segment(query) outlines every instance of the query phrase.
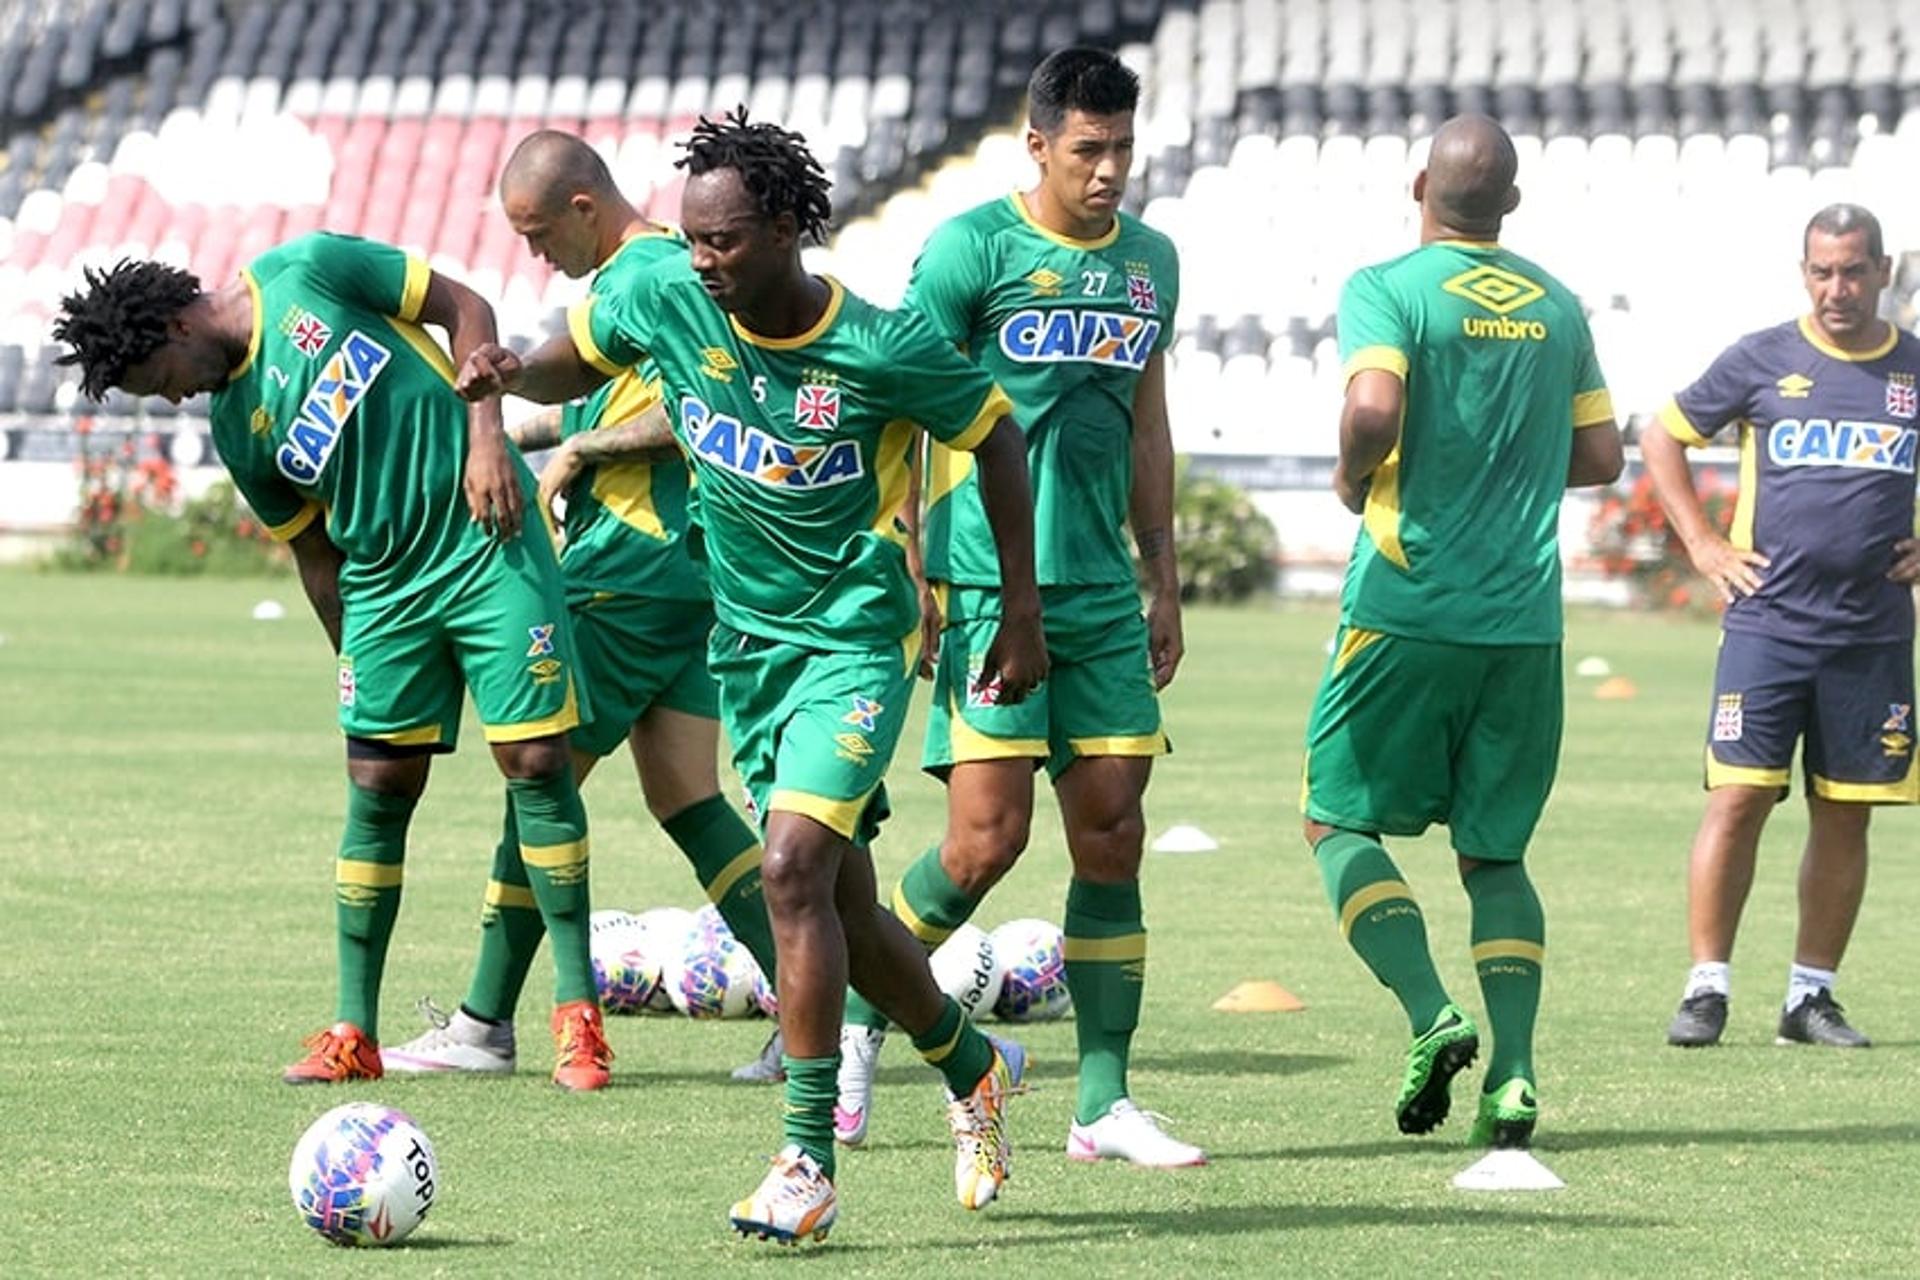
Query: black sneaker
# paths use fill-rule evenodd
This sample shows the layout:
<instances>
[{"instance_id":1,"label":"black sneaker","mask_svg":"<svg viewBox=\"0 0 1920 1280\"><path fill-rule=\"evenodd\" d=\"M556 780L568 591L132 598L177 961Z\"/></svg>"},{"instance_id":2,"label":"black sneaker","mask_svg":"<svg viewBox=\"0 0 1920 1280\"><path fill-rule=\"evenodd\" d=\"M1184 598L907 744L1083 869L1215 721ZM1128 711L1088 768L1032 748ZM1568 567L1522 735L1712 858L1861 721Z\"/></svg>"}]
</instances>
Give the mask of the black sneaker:
<instances>
[{"instance_id":1,"label":"black sneaker","mask_svg":"<svg viewBox=\"0 0 1920 1280\"><path fill-rule=\"evenodd\" d=\"M1843 1048L1865 1048L1871 1045L1870 1039L1852 1028L1845 1020L1842 1007L1833 998L1829 990L1822 989L1803 1000L1792 1010L1782 1015L1775 1043L1781 1045L1800 1043Z\"/></svg>"},{"instance_id":2,"label":"black sneaker","mask_svg":"<svg viewBox=\"0 0 1920 1280\"><path fill-rule=\"evenodd\" d=\"M1670 1045L1685 1047L1701 1047L1716 1044L1723 1032L1728 1016L1728 999L1725 993L1703 991L1684 998L1668 1028L1667 1039ZM1784 1021L1781 1034L1786 1034Z\"/></svg>"}]
</instances>

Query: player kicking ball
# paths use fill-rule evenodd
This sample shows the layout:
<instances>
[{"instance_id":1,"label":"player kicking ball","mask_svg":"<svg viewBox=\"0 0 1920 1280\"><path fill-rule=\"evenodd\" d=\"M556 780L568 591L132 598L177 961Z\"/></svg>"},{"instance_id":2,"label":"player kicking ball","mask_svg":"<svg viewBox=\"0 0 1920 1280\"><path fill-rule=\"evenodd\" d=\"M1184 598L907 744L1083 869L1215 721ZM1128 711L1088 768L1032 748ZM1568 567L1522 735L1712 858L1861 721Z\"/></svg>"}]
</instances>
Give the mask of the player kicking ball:
<instances>
[{"instance_id":1,"label":"player kicking ball","mask_svg":"<svg viewBox=\"0 0 1920 1280\"><path fill-rule=\"evenodd\" d=\"M290 543L303 586L338 656L339 720L347 741L348 813L335 870L339 992L335 1023L309 1041L311 1053L284 1073L289 1084L378 1079L384 1071L376 1031L381 972L399 906L407 830L434 755L454 749L465 694L470 690L495 760L507 780L508 809L533 902L555 944L557 1085L581 1091L606 1085L609 1060L589 955L588 834L565 737L580 721L573 647L557 564L543 524L520 519L534 479L503 436L497 404L466 406L452 391L453 365L420 321L446 328L456 358L496 340L492 310L479 296L396 249L355 238L315 233L268 251L224 287L204 293L193 275L155 262L128 262L86 275L86 289L66 298L54 331L83 371L83 391L96 398L112 387L173 402L210 392L213 443L243 497L276 537Z\"/></svg>"},{"instance_id":2,"label":"player kicking ball","mask_svg":"<svg viewBox=\"0 0 1920 1280\"><path fill-rule=\"evenodd\" d=\"M835 1220L833 1117L842 1008L848 980L910 1033L918 1050L946 1079L956 1151L955 1190L963 1206L977 1210L996 1198L1009 1170L1006 1101L1023 1076L1024 1052L981 1034L934 984L923 949L878 903L869 844L889 809L882 780L904 723L918 655L919 613L899 526L915 424L974 457L997 544L1007 606L984 665L1015 703L1046 676L1033 564L1031 504L1022 439L1001 390L921 321L877 309L801 265L801 238L821 238L831 214L827 180L799 136L740 114L698 124L686 145L682 227L691 252L650 269L613 293L594 293L570 315L569 331L522 360L495 345L476 349L460 372L460 391L473 399L507 391L550 404L582 394L648 356L658 365L695 472L717 622L707 650L736 767L763 822L763 884L776 944L786 1086L785 1145L758 1188L728 1214L737 1231L787 1242L824 1236Z\"/></svg>"}]
</instances>

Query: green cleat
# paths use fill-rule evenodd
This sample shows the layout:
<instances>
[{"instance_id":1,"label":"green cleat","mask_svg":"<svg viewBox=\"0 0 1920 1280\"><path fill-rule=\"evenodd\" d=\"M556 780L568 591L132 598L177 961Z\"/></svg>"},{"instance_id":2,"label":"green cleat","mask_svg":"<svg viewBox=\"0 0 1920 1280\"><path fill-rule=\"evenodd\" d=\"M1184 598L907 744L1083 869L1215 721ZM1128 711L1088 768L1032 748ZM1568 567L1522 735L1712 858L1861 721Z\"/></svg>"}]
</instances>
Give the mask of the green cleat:
<instances>
[{"instance_id":1,"label":"green cleat","mask_svg":"<svg viewBox=\"0 0 1920 1280\"><path fill-rule=\"evenodd\" d=\"M1477 1028L1463 1010L1451 1003L1443 1007L1428 1031L1414 1040L1408 1052L1406 1077L1395 1108L1399 1131L1409 1134L1426 1134L1443 1123L1450 1109L1450 1084L1453 1077L1472 1063L1478 1052Z\"/></svg>"},{"instance_id":2,"label":"green cleat","mask_svg":"<svg viewBox=\"0 0 1920 1280\"><path fill-rule=\"evenodd\" d=\"M1494 1090L1481 1094L1477 1118L1469 1138L1469 1145L1500 1150L1528 1150L1538 1115L1536 1091L1530 1081L1516 1075Z\"/></svg>"}]
</instances>

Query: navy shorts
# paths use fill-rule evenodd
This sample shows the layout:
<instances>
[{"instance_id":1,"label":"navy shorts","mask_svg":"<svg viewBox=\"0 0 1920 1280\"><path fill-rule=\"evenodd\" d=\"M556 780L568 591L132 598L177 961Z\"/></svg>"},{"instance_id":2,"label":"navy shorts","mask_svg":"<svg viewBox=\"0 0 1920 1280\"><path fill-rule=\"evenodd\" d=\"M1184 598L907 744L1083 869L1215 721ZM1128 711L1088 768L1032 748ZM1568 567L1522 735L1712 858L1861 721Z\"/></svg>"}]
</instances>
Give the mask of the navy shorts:
<instances>
[{"instance_id":1,"label":"navy shorts","mask_svg":"<svg viewBox=\"0 0 1920 1280\"><path fill-rule=\"evenodd\" d=\"M1810 792L1828 800L1876 803L1920 802L1920 780L1915 774L1913 644L1907 640L1874 645L1817 647L1740 632L1725 632L1719 649L1704 782L1709 789L1731 785L1774 787L1787 794L1795 743L1803 739L1802 766Z\"/></svg>"}]
</instances>

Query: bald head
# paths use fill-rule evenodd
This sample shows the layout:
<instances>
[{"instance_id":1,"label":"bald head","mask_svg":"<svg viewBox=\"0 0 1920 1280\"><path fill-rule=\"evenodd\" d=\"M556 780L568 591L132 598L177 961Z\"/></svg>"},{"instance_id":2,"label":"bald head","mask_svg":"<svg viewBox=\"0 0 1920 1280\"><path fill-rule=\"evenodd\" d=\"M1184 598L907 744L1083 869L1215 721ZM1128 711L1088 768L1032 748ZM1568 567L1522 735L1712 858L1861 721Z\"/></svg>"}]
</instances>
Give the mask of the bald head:
<instances>
[{"instance_id":1,"label":"bald head","mask_svg":"<svg viewBox=\"0 0 1920 1280\"><path fill-rule=\"evenodd\" d=\"M500 178L500 195L503 201L517 197L541 209L552 210L581 193L602 201L619 196L609 170L599 154L579 136L554 130L539 130L522 139L509 156Z\"/></svg>"},{"instance_id":2,"label":"bald head","mask_svg":"<svg viewBox=\"0 0 1920 1280\"><path fill-rule=\"evenodd\" d=\"M1434 221L1456 231L1489 236L1497 234L1503 217L1515 207L1519 195L1514 185L1518 160L1511 138L1497 122L1484 115L1460 115L1445 121L1433 137L1420 199Z\"/></svg>"}]
</instances>

